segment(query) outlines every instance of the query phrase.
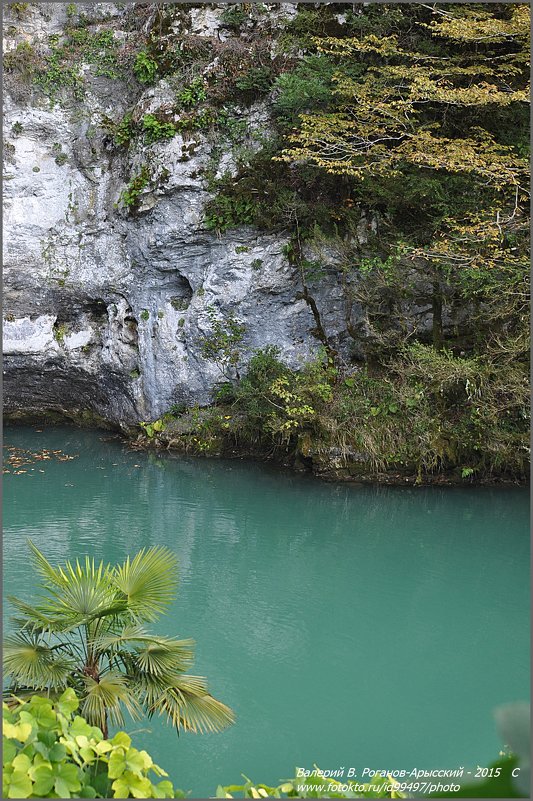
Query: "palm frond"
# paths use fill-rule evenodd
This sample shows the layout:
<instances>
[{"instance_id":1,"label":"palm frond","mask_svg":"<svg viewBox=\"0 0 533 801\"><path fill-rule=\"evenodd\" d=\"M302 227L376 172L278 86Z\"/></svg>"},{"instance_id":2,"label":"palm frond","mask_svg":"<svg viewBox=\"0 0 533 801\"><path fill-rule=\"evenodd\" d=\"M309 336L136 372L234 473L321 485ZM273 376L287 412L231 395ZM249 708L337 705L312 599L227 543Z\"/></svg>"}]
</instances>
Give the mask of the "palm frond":
<instances>
[{"instance_id":1,"label":"palm frond","mask_svg":"<svg viewBox=\"0 0 533 801\"><path fill-rule=\"evenodd\" d=\"M27 628L49 630L53 630L54 621L48 616L35 604L30 604L23 601L15 596L8 596L8 600L18 611L22 613L23 617L19 618L11 617L12 620L22 627Z\"/></svg>"},{"instance_id":2,"label":"palm frond","mask_svg":"<svg viewBox=\"0 0 533 801\"><path fill-rule=\"evenodd\" d=\"M76 662L69 654L61 654L40 639L38 635L28 632L22 631L5 638L3 648L3 664L6 675L11 677L15 686L19 685L37 689L65 687Z\"/></svg>"},{"instance_id":3,"label":"palm frond","mask_svg":"<svg viewBox=\"0 0 533 801\"><path fill-rule=\"evenodd\" d=\"M194 661L193 640L173 640L166 638L159 638L155 637L145 643L144 648L136 648L134 652L136 664L141 671L157 676L183 671L189 668Z\"/></svg>"},{"instance_id":4,"label":"palm frond","mask_svg":"<svg viewBox=\"0 0 533 801\"><path fill-rule=\"evenodd\" d=\"M147 674L138 674L135 683L138 696L150 717L156 713L166 717L178 731L183 730L196 733L221 731L235 721L234 711L208 693L206 679L202 677L174 674L176 675L155 676Z\"/></svg>"},{"instance_id":5,"label":"palm frond","mask_svg":"<svg viewBox=\"0 0 533 801\"><path fill-rule=\"evenodd\" d=\"M180 676L174 686L168 688L155 699L150 709L151 713L157 712L161 715L166 715L170 722L177 728L178 732L182 729L196 733L213 732L219 732L233 723L235 719L233 711L227 706L210 695L205 689L205 680L198 677ZM200 686L204 688L200 693Z\"/></svg>"},{"instance_id":6,"label":"palm frond","mask_svg":"<svg viewBox=\"0 0 533 801\"><path fill-rule=\"evenodd\" d=\"M95 639L93 645L98 652L124 656L127 650L129 658L128 665L134 671L139 671L161 676L165 673L173 673L187 670L192 664L194 660L194 640L190 639L179 640L162 636L150 635L141 626L127 626L120 632L115 634L111 633L106 633Z\"/></svg>"},{"instance_id":7,"label":"palm frond","mask_svg":"<svg viewBox=\"0 0 533 801\"><path fill-rule=\"evenodd\" d=\"M97 681L88 675L84 677L86 688L85 696L82 702L81 714L91 724L105 730L107 719L114 725L119 726L125 725L122 711L122 704L133 718L138 719L141 713L141 709L125 676L117 671L110 671Z\"/></svg>"},{"instance_id":8,"label":"palm frond","mask_svg":"<svg viewBox=\"0 0 533 801\"><path fill-rule=\"evenodd\" d=\"M88 572L82 569L80 573L69 563L65 566L69 572L65 574L68 580L60 591L49 589L49 598L40 606L40 611L56 621L56 625L62 629L87 625L103 617L110 617L119 615L125 611L127 607L123 599L116 599L116 590L111 586L107 577L103 575L96 579L91 574L91 566Z\"/></svg>"},{"instance_id":9,"label":"palm frond","mask_svg":"<svg viewBox=\"0 0 533 801\"><path fill-rule=\"evenodd\" d=\"M29 541L36 569L45 580L44 585L49 594L37 610L47 621L48 628L52 620L57 630L86 624L105 615L118 614L125 609L125 604L116 599L116 588L111 584L111 569L102 562L98 563L86 556L83 565L77 559L75 565L69 561L63 566L53 567L35 545ZM17 602L20 610L22 602ZM27 607L24 612L28 615Z\"/></svg>"},{"instance_id":10,"label":"palm frond","mask_svg":"<svg viewBox=\"0 0 533 801\"><path fill-rule=\"evenodd\" d=\"M189 697L200 697L208 695L208 688L207 679L204 677L188 675L184 675L174 676L173 689L179 697L183 697L184 700Z\"/></svg>"},{"instance_id":11,"label":"palm frond","mask_svg":"<svg viewBox=\"0 0 533 801\"><path fill-rule=\"evenodd\" d=\"M113 575L113 582L127 600L128 606L134 617L138 620L154 620L164 611L175 597L178 582L177 573L177 558L167 547L155 546L141 551L132 558L128 558L122 565L115 568Z\"/></svg>"},{"instance_id":12,"label":"palm frond","mask_svg":"<svg viewBox=\"0 0 533 801\"><path fill-rule=\"evenodd\" d=\"M88 559L53 567L34 544L30 542L34 562L43 582L45 597L33 605L15 598L11 599L18 613L18 632L6 639L4 650L4 670L12 682L11 691L29 692L46 689L50 694L67 686L73 687L82 700L81 714L91 723L107 731L107 722L123 726L123 708L134 718L140 717L142 706L150 715L157 713L165 716L178 728L195 732L219 731L234 722L233 710L209 695L205 678L185 675L193 662L194 640L151 635L139 623L159 617L176 595L177 583L177 557L167 548L158 546L143 550L116 568Z\"/></svg>"},{"instance_id":13,"label":"palm frond","mask_svg":"<svg viewBox=\"0 0 533 801\"><path fill-rule=\"evenodd\" d=\"M64 576L60 568L54 568L39 550L32 540L28 539L28 544L32 552L32 560L37 571L46 582L46 586L51 586L49 585L60 587L64 585Z\"/></svg>"},{"instance_id":14,"label":"palm frond","mask_svg":"<svg viewBox=\"0 0 533 801\"><path fill-rule=\"evenodd\" d=\"M141 640L149 636L143 627L135 624L131 624L120 627L115 631L108 629L94 640L94 645L95 649L101 652L106 651L113 653L126 646L133 641Z\"/></svg>"}]
</instances>

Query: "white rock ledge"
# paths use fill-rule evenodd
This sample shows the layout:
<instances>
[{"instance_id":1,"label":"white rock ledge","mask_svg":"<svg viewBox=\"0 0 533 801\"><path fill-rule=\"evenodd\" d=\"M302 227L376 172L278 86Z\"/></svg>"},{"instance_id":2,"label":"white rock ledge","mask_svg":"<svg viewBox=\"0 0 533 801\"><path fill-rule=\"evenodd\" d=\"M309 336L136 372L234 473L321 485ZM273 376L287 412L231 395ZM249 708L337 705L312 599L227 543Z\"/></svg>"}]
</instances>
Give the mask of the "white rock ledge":
<instances>
[{"instance_id":1,"label":"white rock ledge","mask_svg":"<svg viewBox=\"0 0 533 801\"><path fill-rule=\"evenodd\" d=\"M28 354L34 354L46 352L59 352L59 345L54 337L53 326L57 318L51 315L42 315L33 320L29 317L3 321L3 351L5 355L21 353Z\"/></svg>"}]
</instances>

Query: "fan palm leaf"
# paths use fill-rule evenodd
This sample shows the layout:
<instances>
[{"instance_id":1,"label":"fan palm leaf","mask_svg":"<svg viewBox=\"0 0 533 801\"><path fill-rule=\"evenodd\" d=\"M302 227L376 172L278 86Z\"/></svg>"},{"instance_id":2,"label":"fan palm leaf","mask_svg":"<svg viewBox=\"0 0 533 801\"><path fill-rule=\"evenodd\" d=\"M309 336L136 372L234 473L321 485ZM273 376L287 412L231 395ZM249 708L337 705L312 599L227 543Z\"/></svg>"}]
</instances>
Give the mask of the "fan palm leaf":
<instances>
[{"instance_id":1,"label":"fan palm leaf","mask_svg":"<svg viewBox=\"0 0 533 801\"><path fill-rule=\"evenodd\" d=\"M162 676L169 673L184 671L191 667L194 659L193 646L194 640L172 640L164 638L153 638L152 642L146 642L143 648L136 648L134 652L137 664L141 671L157 676Z\"/></svg>"},{"instance_id":2,"label":"fan palm leaf","mask_svg":"<svg viewBox=\"0 0 533 801\"><path fill-rule=\"evenodd\" d=\"M3 651L4 669L5 673L12 678L15 685L34 687L35 689L58 688L66 685L72 671L76 666L76 662L71 656L62 654L57 649L42 642L38 636L28 632L21 631L5 638Z\"/></svg>"},{"instance_id":3,"label":"fan palm leaf","mask_svg":"<svg viewBox=\"0 0 533 801\"><path fill-rule=\"evenodd\" d=\"M54 619L47 615L36 605L29 604L14 596L8 596L9 602L22 614L22 618L12 618L12 620L19 628L26 628L34 630L45 630L52 631L56 628L57 623Z\"/></svg>"},{"instance_id":4,"label":"fan palm leaf","mask_svg":"<svg viewBox=\"0 0 533 801\"><path fill-rule=\"evenodd\" d=\"M177 557L168 549L161 546L156 546L147 550L143 549L132 559L128 557L122 565L115 568L113 575L113 583L123 595L127 601L128 607L135 619L150 621L156 619L168 606L175 597L178 583L177 574Z\"/></svg>"},{"instance_id":5,"label":"fan palm leaf","mask_svg":"<svg viewBox=\"0 0 533 801\"><path fill-rule=\"evenodd\" d=\"M178 731L183 730L196 733L219 732L233 723L235 719L233 711L208 693L206 678L179 674L156 676L144 673L137 673L135 685L137 692L150 718L154 713L165 716Z\"/></svg>"},{"instance_id":6,"label":"fan palm leaf","mask_svg":"<svg viewBox=\"0 0 533 801\"><path fill-rule=\"evenodd\" d=\"M90 618L116 605L116 593L101 562L97 567L87 559L83 568L77 561L75 567L68 561L63 572L65 579L64 585L57 589L49 588L49 600L43 607L44 613L61 615L70 618L74 621Z\"/></svg>"},{"instance_id":7,"label":"fan palm leaf","mask_svg":"<svg viewBox=\"0 0 533 801\"><path fill-rule=\"evenodd\" d=\"M213 697L206 691L199 693L195 690L190 691L188 679L196 677L180 676L173 686L169 687L155 699L150 712L166 715L179 732L181 729L195 733L218 732L226 728L234 722L235 718L231 709Z\"/></svg>"},{"instance_id":8,"label":"fan palm leaf","mask_svg":"<svg viewBox=\"0 0 533 801\"><path fill-rule=\"evenodd\" d=\"M145 638L151 638L145 628L139 625L131 624L120 625L115 628L108 627L95 639L94 646L100 651L107 651L114 652L123 648L133 641L141 641Z\"/></svg>"},{"instance_id":9,"label":"fan palm leaf","mask_svg":"<svg viewBox=\"0 0 533 801\"><path fill-rule=\"evenodd\" d=\"M38 573L43 578L46 587L55 586L59 587L63 586L64 580L63 572L60 567L55 568L52 566L31 540L28 540L28 544L32 554L32 561Z\"/></svg>"},{"instance_id":10,"label":"fan palm leaf","mask_svg":"<svg viewBox=\"0 0 533 801\"><path fill-rule=\"evenodd\" d=\"M97 726L103 731L107 731L107 721L118 726L125 724L122 710L123 705L133 719L138 719L141 715L141 708L128 684L127 677L116 671L110 671L96 680L89 676L84 676L86 689L81 708L81 713L91 725Z\"/></svg>"},{"instance_id":11,"label":"fan palm leaf","mask_svg":"<svg viewBox=\"0 0 533 801\"><path fill-rule=\"evenodd\" d=\"M194 660L194 639L176 639L148 634L140 627L126 626L119 634L105 633L93 641L94 649L99 653L112 654L125 664L126 670L137 670L155 675L184 671L192 665Z\"/></svg>"}]
</instances>

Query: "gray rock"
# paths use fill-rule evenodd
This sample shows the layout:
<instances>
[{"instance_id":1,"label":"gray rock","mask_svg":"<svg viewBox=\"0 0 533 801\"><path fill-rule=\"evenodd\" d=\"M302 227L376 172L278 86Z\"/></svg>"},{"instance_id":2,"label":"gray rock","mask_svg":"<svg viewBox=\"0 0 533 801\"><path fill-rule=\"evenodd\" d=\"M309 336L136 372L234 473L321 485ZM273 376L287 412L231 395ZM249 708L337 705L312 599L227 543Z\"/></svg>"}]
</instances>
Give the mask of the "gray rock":
<instances>
[{"instance_id":1,"label":"gray rock","mask_svg":"<svg viewBox=\"0 0 533 801\"><path fill-rule=\"evenodd\" d=\"M90 78L86 100L53 105L39 98L21 102L16 92L5 96L5 136L15 146L6 169L4 220L4 372L4 412L89 410L116 424L157 418L174 403L207 404L221 373L216 364L202 357L202 338L210 333L208 310L212 306L221 320L231 312L245 327L244 356L269 344L279 347L282 358L295 368L318 351L314 317L302 297L298 276L282 251L288 238L244 228L219 236L206 230L202 221L208 195L203 174L212 164L212 142L198 132L186 140L181 135L149 147L140 143L127 156L108 149L100 121L103 114L119 120L131 102L131 89L118 81ZM65 4L36 4L5 45L8 50L23 40L36 41L61 30L66 20ZM332 278L316 293L331 337L343 334L342 303ZM119 207L121 191L146 162L154 175L142 196L139 212L132 216ZM197 35L212 36L219 30L222 8L194 11L191 30ZM137 99L143 114L169 100L169 85L163 80ZM108 14L121 20L133 4L120 8L108 2L83 7L96 20ZM267 130L269 112L258 104L243 113L253 129ZM295 4L284 4L271 12L285 18L295 14ZM220 169L233 171L235 165L228 150L222 153ZM23 127L17 136L10 135L15 122Z\"/></svg>"}]
</instances>

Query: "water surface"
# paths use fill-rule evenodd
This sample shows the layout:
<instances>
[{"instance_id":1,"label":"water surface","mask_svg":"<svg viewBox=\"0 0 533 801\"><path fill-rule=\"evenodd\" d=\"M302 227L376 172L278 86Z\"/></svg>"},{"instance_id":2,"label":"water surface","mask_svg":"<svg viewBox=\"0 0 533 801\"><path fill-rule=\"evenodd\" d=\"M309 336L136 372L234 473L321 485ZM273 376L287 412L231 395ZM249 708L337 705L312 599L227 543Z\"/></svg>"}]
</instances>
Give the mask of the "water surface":
<instances>
[{"instance_id":1,"label":"water surface","mask_svg":"<svg viewBox=\"0 0 533 801\"><path fill-rule=\"evenodd\" d=\"M275 783L294 774L294 766L401 768L484 765L496 757L501 745L493 724L492 709L500 703L529 698L529 567L528 492L519 488L402 488L334 485L257 464L196 459L129 451L119 440L99 432L60 428L7 428L5 446L62 451L77 458L63 462L54 458L23 467L28 472L4 476L4 594L31 595L33 578L25 542L30 536L53 562L86 554L114 562L150 544L165 544L179 556L181 572L180 596L157 626L158 633L197 639L196 674L208 676L212 693L235 709L238 723L220 735L177 735L159 720L133 724L135 744L148 749L155 761L168 770L175 784L197 796L213 795L217 785L238 782L242 772L258 781Z\"/></svg>"}]
</instances>

